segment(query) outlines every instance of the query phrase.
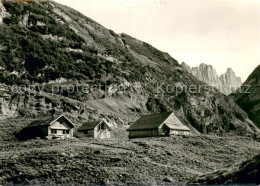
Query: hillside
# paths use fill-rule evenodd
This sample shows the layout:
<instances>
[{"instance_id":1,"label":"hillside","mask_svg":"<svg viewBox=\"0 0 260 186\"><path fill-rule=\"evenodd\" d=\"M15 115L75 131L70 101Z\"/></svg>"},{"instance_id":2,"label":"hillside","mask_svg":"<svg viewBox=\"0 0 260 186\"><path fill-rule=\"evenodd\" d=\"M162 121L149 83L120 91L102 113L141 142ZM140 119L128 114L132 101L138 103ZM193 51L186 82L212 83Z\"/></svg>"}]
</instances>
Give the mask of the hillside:
<instances>
[{"instance_id":1,"label":"hillside","mask_svg":"<svg viewBox=\"0 0 260 186\"><path fill-rule=\"evenodd\" d=\"M197 178L196 182L206 184L221 184L238 183L243 184L241 183L248 184L252 183L259 184L260 184L260 176L259 178L260 172L260 154L259 154L248 160L241 163L237 163L236 165L231 167L231 168L219 171L209 174L204 175Z\"/></svg>"},{"instance_id":2,"label":"hillside","mask_svg":"<svg viewBox=\"0 0 260 186\"><path fill-rule=\"evenodd\" d=\"M1 85L0 94L1 102L0 119L20 116L32 118L49 114L50 110L54 108L59 112L64 112L72 116L78 121L78 126L85 120L103 118L115 126L120 125L127 125L133 122L142 114L175 110L180 116L185 124L200 132L207 133L221 133L234 131L240 134L253 133L258 131L245 112L230 98L224 95L215 89L206 87L204 83L196 79L189 73L174 59L168 54L158 50L150 45L125 34L117 34L74 10L68 7L52 2L17 3L4 2L5 14L0 29L0 77ZM15 85L26 85L17 92ZM70 92L70 88L75 89Z\"/></svg>"},{"instance_id":3,"label":"hillside","mask_svg":"<svg viewBox=\"0 0 260 186\"><path fill-rule=\"evenodd\" d=\"M241 88L237 90L234 94L231 95L231 97L233 97L238 105L244 110L248 113L250 119L260 128L260 64L252 73L248 78Z\"/></svg>"}]
</instances>

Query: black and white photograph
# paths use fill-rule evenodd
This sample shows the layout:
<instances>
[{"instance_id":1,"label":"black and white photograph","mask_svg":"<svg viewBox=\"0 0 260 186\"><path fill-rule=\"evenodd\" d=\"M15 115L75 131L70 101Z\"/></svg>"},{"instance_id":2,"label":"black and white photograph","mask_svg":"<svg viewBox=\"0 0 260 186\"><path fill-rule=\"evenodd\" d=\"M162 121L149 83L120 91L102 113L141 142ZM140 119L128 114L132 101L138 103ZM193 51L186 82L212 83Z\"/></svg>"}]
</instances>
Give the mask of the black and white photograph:
<instances>
[{"instance_id":1,"label":"black and white photograph","mask_svg":"<svg viewBox=\"0 0 260 186\"><path fill-rule=\"evenodd\" d=\"M213 185L256 186L260 185L260 0L0 0L0 185L108 185L150 186L179 185Z\"/></svg>"}]
</instances>

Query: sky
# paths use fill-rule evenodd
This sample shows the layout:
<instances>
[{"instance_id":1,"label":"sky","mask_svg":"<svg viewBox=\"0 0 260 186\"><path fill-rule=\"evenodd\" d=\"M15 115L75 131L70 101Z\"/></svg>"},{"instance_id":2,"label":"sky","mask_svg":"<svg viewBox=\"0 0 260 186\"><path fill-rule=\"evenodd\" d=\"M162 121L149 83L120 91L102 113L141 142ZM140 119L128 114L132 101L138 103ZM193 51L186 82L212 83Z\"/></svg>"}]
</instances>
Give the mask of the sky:
<instances>
[{"instance_id":1,"label":"sky","mask_svg":"<svg viewBox=\"0 0 260 186\"><path fill-rule=\"evenodd\" d=\"M163 51L167 52L174 58L180 62L184 62L192 66L198 66L202 63L210 64L215 67L219 75L225 73L230 66L244 82L250 74L260 63L260 0L54 0L60 3L64 4L77 10L104 26L118 33L125 33L146 42Z\"/></svg>"}]
</instances>

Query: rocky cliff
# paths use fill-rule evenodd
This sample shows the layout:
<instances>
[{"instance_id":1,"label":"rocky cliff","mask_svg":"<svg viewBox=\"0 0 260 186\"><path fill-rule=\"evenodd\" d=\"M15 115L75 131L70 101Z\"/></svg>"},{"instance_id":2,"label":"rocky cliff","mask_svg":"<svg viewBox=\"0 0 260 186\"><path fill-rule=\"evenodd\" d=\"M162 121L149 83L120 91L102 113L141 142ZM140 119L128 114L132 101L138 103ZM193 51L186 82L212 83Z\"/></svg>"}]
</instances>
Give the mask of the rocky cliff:
<instances>
[{"instance_id":1,"label":"rocky cliff","mask_svg":"<svg viewBox=\"0 0 260 186\"><path fill-rule=\"evenodd\" d=\"M228 95L233 92L242 85L242 83L241 78L237 77L234 72L231 68L228 68L226 73L219 76L218 75L214 67L210 65L207 65L203 63L198 67L191 67L185 63L183 61L182 65L185 69L197 78L202 81L209 85L217 88L223 93L227 95Z\"/></svg>"},{"instance_id":2,"label":"rocky cliff","mask_svg":"<svg viewBox=\"0 0 260 186\"><path fill-rule=\"evenodd\" d=\"M200 64L200 66L198 67L191 67L184 63L181 64L193 75L200 80L204 82L209 85L218 87L219 85L220 87L220 83L218 75L215 69L213 66L204 64L205 63Z\"/></svg>"},{"instance_id":3,"label":"rocky cliff","mask_svg":"<svg viewBox=\"0 0 260 186\"><path fill-rule=\"evenodd\" d=\"M229 96L232 97L233 97L237 103L242 108L248 113L250 119L260 128L260 64L252 73L248 78L244 84L234 93Z\"/></svg>"},{"instance_id":4,"label":"rocky cliff","mask_svg":"<svg viewBox=\"0 0 260 186\"><path fill-rule=\"evenodd\" d=\"M223 87L228 87L226 88L230 87L230 90L227 90L226 94L228 94L228 95L238 89L242 84L241 78L236 76L234 71L230 68L228 68L226 73L221 75L219 78L220 80L220 82Z\"/></svg>"},{"instance_id":5,"label":"rocky cliff","mask_svg":"<svg viewBox=\"0 0 260 186\"><path fill-rule=\"evenodd\" d=\"M183 69L179 63L168 54L158 50L150 45L125 34L117 34L105 28L89 18L70 8L53 2L17 3L11 3L5 2L4 7L11 15L4 19L4 23L0 27L1 48L0 53L0 79L1 83L0 95L2 103L0 117L3 118L19 116L30 117L37 117L41 115L46 115L54 108L59 112L63 112L72 116L80 125L83 121L104 118L113 125L127 125L132 123L142 114L170 111L176 111L184 123L196 131L207 133L225 132L252 133L258 131L246 114L232 99L215 90L209 90L202 86L202 82Z\"/></svg>"}]
</instances>

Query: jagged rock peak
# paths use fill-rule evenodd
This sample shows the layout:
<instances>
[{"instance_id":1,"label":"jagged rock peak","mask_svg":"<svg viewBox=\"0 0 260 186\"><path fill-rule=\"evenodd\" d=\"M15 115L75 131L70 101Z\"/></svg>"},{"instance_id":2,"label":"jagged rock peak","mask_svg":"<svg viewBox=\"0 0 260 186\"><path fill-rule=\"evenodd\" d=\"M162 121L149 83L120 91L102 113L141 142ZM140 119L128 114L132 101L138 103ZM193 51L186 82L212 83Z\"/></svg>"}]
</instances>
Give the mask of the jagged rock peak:
<instances>
[{"instance_id":1,"label":"jagged rock peak","mask_svg":"<svg viewBox=\"0 0 260 186\"><path fill-rule=\"evenodd\" d=\"M208 64L202 63L198 66L200 67L192 67L192 68L184 62L183 61L182 65L185 69L198 79L202 81L211 86L213 86L217 88L223 93L227 95L228 95L233 92L242 85L242 83L241 78L236 76L234 71L230 68L227 69L226 73L219 76L217 73L216 69L211 65L206 65Z\"/></svg>"},{"instance_id":2,"label":"jagged rock peak","mask_svg":"<svg viewBox=\"0 0 260 186\"><path fill-rule=\"evenodd\" d=\"M228 68L225 74L232 76L235 76L235 72L231 69L233 68Z\"/></svg>"},{"instance_id":3,"label":"jagged rock peak","mask_svg":"<svg viewBox=\"0 0 260 186\"><path fill-rule=\"evenodd\" d=\"M236 76L234 71L230 68L228 68L226 73L221 75L220 78L220 82L221 80L222 85L228 86L229 85L233 85L235 89L239 88L242 84L241 78Z\"/></svg>"}]
</instances>

